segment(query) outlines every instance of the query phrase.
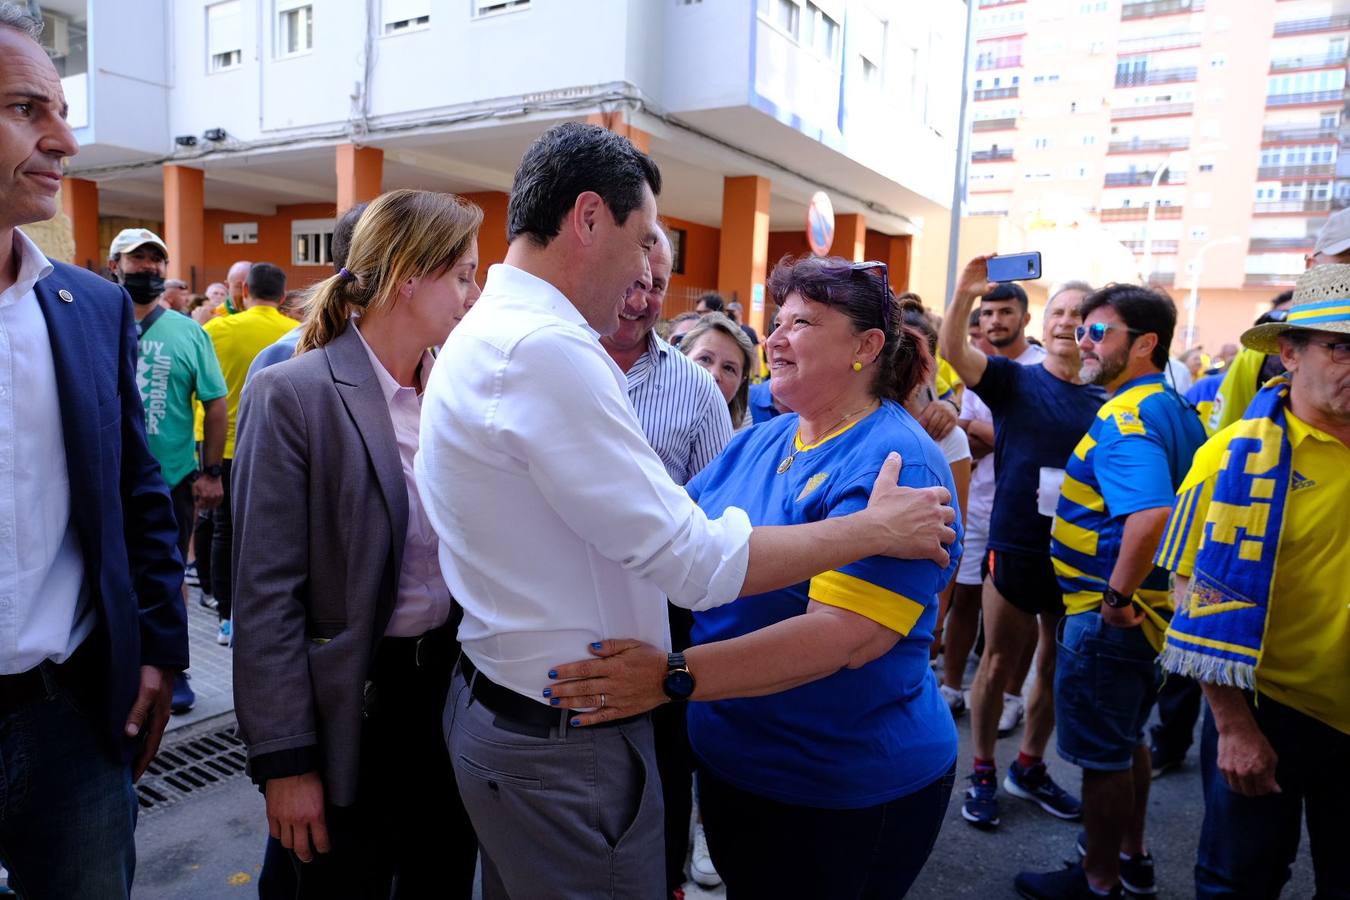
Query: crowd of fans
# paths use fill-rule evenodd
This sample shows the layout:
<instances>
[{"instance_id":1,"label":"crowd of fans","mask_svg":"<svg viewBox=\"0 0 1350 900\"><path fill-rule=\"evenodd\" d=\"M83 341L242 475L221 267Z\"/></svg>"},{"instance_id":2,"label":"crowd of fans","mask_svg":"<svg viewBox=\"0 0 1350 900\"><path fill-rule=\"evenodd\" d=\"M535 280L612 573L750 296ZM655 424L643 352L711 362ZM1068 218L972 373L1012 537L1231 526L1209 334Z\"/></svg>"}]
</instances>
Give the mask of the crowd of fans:
<instances>
[{"instance_id":1,"label":"crowd of fans","mask_svg":"<svg viewBox=\"0 0 1350 900\"><path fill-rule=\"evenodd\" d=\"M127 896L135 861L127 827L74 866L73 828L49 811L93 805L126 825L115 789L141 774L165 722L194 703L186 673L185 585L198 585L232 648L237 717L270 829L258 889L263 897L683 897L683 884L726 884L728 896L903 897L937 843L958 773L956 719L968 714L974 753L960 814L972 827L999 829L1001 792L1082 826L1071 865L1016 876L1024 897L1152 896L1157 863L1146 835L1150 781L1187 753L1202 708L1204 809L1193 883L1198 897L1275 897L1287 881L1306 816L1318 896L1348 896L1350 858L1338 851L1350 756L1350 211L1331 216L1294 291L1212 361L1196 348L1172 358L1176 311L1166 294L1128 284L1052 287L1034 340L1028 294L987 280L987 255L969 261L942 316L898 295L884 264L835 257L779 260L767 278L773 321L761 336L736 303L706 294L695 311L664 319L672 244L659 221L660 169L625 139L592 125L555 126L519 164L508 208L509 252L478 287L480 210L462 197L398 189L344 212L333 238L334 273L301 292L270 262L239 262L199 297L165 276L173 248L144 228L118 233L108 252L107 281L49 262L17 227L44 218L51 203L34 167L54 166L77 149L57 111L51 66L16 24L0 28L34 108L3 149L29 168L0 184L0 371L13 372L22 346L47 346L25 378L47 384L46 428L81 454L51 360L68 358L62 305L124 325L84 325L109 346L89 356L95 385L120 383L142 406L126 418L87 406L112 467L121 536L96 546L72 516L70 494L11 492L0 510L8 555L25 542L16 495L60 526L34 570L14 580L25 610L41 599L69 602L62 622L21 617L0 645L1 735L37 733L49 760L99 759L108 780L36 778L41 809L0 804L0 857L25 897ZM0 403L9 446L28 458L64 444ZM120 654L139 652L139 693L94 691ZM1058 755L1082 771L1082 797L1059 785L1044 763L1053 737ZM54 697L92 713L84 725L52 724ZM119 583L79 576L124 555Z\"/></svg>"}]
</instances>

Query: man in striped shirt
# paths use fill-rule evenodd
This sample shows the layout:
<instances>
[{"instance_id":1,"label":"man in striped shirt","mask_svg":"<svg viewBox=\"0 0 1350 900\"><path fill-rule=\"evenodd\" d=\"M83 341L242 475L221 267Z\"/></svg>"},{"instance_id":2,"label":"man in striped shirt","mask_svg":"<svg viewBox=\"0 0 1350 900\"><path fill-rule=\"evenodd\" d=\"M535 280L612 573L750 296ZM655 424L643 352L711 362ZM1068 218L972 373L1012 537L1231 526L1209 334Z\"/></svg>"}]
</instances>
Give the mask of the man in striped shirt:
<instances>
[{"instance_id":1,"label":"man in striped shirt","mask_svg":"<svg viewBox=\"0 0 1350 900\"><path fill-rule=\"evenodd\" d=\"M618 330L599 341L626 376L628 396L646 437L674 481L682 486L718 454L733 435L728 408L710 373L655 334L672 268L672 247L664 231L649 256L652 286L650 290L631 289L620 313ZM693 761L685 723L686 703L673 701L653 711L658 763L664 796L667 890L669 897L684 884L684 864L688 851L688 824L690 817ZM669 604L672 647L679 652L689 647L693 613Z\"/></svg>"}]
</instances>

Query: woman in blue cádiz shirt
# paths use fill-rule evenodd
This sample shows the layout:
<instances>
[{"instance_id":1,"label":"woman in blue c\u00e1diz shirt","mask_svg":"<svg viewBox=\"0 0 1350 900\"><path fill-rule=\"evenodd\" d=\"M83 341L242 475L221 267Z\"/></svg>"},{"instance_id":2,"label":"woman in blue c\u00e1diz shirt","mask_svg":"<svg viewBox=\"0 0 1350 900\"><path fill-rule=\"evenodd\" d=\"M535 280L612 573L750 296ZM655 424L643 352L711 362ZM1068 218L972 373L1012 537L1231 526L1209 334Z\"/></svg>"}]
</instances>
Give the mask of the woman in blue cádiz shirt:
<instances>
[{"instance_id":1,"label":"woman in blue c\u00e1diz shirt","mask_svg":"<svg viewBox=\"0 0 1350 900\"><path fill-rule=\"evenodd\" d=\"M933 561L870 557L783 590L755 595L695 615L694 645L684 655L695 685L689 706L689 736L698 761L700 802L711 855L731 899L774 895L818 898L901 897L907 891L935 844L952 788L958 736L927 659L941 591L958 562L959 538L945 567ZM777 265L767 290L780 307L778 327L766 342L774 393L795 410L740 434L687 488L710 517L733 505L745 510L754 526L796 525L863 509L889 452L902 455L901 485L954 489L944 455L896 400L907 397L933 363L923 338L904 328L882 265L812 258ZM553 685L557 699L634 693L622 681L651 678L648 668L621 665L623 652L587 663L587 678ZM847 648L824 668L819 661L822 646ZM559 666L559 678L567 679L573 667Z\"/></svg>"}]
</instances>

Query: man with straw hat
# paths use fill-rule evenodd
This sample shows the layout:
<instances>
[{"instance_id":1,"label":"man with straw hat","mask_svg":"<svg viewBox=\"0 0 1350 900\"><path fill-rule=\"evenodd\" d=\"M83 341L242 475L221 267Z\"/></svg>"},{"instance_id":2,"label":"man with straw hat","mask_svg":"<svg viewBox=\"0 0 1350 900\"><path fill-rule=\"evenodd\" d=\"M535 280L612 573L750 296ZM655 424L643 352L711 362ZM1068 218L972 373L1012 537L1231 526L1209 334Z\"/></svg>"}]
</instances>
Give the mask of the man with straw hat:
<instances>
[{"instance_id":1,"label":"man with straw hat","mask_svg":"<svg viewBox=\"0 0 1350 900\"><path fill-rule=\"evenodd\" d=\"M1199 451L1178 495L1157 562L1175 573L1176 612L1167 631L1161 661L1166 670L1200 680L1208 703L1200 751L1206 808L1195 870L1197 896L1275 896L1288 878L1298 848L1301 815L1306 815L1318 896L1342 896L1350 882L1350 858L1336 834L1350 799L1350 783L1342 776L1350 765L1350 614L1345 591L1350 579L1350 477L1350 265L1329 263L1301 274L1285 321L1258 325L1241 336L1243 345L1262 354L1278 354L1288 375L1269 380L1238 421L1214 436Z\"/></svg>"}]
</instances>

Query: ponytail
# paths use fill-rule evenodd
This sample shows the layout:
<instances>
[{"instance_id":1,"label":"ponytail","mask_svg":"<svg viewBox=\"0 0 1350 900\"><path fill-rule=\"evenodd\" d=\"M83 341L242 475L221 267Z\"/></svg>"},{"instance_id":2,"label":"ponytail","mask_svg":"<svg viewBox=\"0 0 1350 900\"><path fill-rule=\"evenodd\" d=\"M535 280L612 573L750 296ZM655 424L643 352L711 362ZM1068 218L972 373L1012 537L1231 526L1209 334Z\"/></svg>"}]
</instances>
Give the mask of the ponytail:
<instances>
[{"instance_id":1,"label":"ponytail","mask_svg":"<svg viewBox=\"0 0 1350 900\"><path fill-rule=\"evenodd\" d=\"M363 286L359 278L349 273L345 274L338 273L328 278L309 289L305 302L306 313L296 351L297 355L325 346L344 332L352 315L356 310L365 308L369 302L369 286Z\"/></svg>"},{"instance_id":2,"label":"ponytail","mask_svg":"<svg viewBox=\"0 0 1350 900\"><path fill-rule=\"evenodd\" d=\"M890 375L883 378L878 395L904 405L916 388L928 381L936 366L934 358L928 347L928 342L922 331L910 324L901 324L895 342L890 364L882 370Z\"/></svg>"}]
</instances>

